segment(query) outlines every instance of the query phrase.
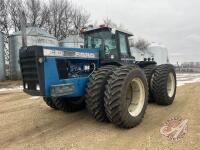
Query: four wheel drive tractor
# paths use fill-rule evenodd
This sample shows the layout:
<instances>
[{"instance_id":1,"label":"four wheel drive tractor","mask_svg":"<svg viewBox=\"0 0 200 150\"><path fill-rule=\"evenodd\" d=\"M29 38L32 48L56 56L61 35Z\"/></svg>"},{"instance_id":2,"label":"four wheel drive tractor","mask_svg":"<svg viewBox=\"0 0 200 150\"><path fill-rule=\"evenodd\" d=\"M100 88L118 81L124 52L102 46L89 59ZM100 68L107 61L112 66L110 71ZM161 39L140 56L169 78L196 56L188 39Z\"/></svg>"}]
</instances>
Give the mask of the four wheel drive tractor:
<instances>
[{"instance_id":1,"label":"four wheel drive tractor","mask_svg":"<svg viewBox=\"0 0 200 150\"><path fill-rule=\"evenodd\" d=\"M59 47L37 46L23 47L20 51L20 63L23 82L24 92L33 95L42 96L47 105L53 108L69 112L80 110L86 106L90 114L98 121L110 121L119 126L125 128L131 128L139 124L143 117L149 101L154 101L159 104L164 105L168 105L172 103L174 99L176 91L176 74L173 66L169 64L165 64L157 66L155 61L146 61L136 62L133 55L131 56L128 37L133 35L128 32L108 27L102 27L94 29L83 31L85 48L69 48Z\"/></svg>"}]
</instances>

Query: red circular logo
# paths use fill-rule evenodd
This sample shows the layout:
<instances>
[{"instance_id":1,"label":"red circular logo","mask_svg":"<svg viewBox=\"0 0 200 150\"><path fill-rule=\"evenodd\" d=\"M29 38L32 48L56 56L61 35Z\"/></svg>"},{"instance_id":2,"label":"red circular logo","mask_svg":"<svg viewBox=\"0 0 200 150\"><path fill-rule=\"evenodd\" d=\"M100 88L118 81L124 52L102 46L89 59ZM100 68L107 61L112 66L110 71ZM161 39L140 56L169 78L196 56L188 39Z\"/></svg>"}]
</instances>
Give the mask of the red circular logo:
<instances>
[{"instance_id":1,"label":"red circular logo","mask_svg":"<svg viewBox=\"0 0 200 150\"><path fill-rule=\"evenodd\" d=\"M180 117L174 117L170 118L162 127L161 126L160 133L169 139L173 141L177 141L179 140L187 133L188 129L187 122L189 121L186 119L184 119Z\"/></svg>"}]
</instances>

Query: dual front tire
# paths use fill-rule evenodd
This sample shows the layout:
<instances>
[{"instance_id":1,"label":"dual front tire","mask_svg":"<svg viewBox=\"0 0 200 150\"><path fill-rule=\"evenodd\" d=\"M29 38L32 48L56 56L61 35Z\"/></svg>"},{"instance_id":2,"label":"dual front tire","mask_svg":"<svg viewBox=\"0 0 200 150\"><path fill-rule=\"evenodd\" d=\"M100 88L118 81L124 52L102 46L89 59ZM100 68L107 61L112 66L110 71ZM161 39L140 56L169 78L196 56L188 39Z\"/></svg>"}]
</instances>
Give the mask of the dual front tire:
<instances>
[{"instance_id":1,"label":"dual front tire","mask_svg":"<svg viewBox=\"0 0 200 150\"><path fill-rule=\"evenodd\" d=\"M85 102L83 98L75 97L77 98L73 97L69 98L65 97L43 97L43 99L48 106L56 110L60 110L66 112L75 112L80 110L84 108L85 106Z\"/></svg>"},{"instance_id":2,"label":"dual front tire","mask_svg":"<svg viewBox=\"0 0 200 150\"><path fill-rule=\"evenodd\" d=\"M86 105L87 109L92 116L98 121L108 121L108 119L106 115L104 104L105 91L106 89L105 85L109 84L107 83L110 76L113 72L113 70L117 67L108 65L109 66L105 66L99 69L92 74L89 80L88 86L86 92Z\"/></svg>"},{"instance_id":3,"label":"dual front tire","mask_svg":"<svg viewBox=\"0 0 200 150\"><path fill-rule=\"evenodd\" d=\"M113 72L113 73L110 77L106 86L104 101L105 103L105 109L107 116L111 122L112 122L120 127L125 128L131 128L139 124L142 120L143 116L144 116L148 101L148 86L145 75L141 69L135 66L131 67L125 66L123 66Z\"/></svg>"}]
</instances>

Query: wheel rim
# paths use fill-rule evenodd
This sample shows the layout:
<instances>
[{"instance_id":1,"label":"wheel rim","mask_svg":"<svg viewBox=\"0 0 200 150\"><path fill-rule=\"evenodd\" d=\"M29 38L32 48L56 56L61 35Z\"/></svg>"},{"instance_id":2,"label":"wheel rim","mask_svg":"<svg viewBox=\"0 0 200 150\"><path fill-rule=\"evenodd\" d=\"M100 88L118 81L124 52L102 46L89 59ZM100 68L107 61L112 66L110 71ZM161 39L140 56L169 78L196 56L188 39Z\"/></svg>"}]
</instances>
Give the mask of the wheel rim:
<instances>
[{"instance_id":1,"label":"wheel rim","mask_svg":"<svg viewBox=\"0 0 200 150\"><path fill-rule=\"evenodd\" d=\"M172 97L174 95L175 87L175 79L173 73L169 73L167 83L167 92L169 97Z\"/></svg>"},{"instance_id":2,"label":"wheel rim","mask_svg":"<svg viewBox=\"0 0 200 150\"><path fill-rule=\"evenodd\" d=\"M143 83L140 78L137 78L133 79L128 88L126 99L129 101L130 101L130 106L129 104L128 110L129 114L134 117L138 116L141 112L143 108L145 100L145 91Z\"/></svg>"}]
</instances>

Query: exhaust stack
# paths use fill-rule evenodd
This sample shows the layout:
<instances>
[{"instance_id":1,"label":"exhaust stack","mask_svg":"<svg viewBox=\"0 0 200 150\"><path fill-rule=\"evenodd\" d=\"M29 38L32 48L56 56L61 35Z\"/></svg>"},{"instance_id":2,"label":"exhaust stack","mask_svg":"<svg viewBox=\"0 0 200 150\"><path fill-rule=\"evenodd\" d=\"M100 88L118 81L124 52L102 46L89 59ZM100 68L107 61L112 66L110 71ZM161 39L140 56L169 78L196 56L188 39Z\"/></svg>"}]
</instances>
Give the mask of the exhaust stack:
<instances>
[{"instance_id":1,"label":"exhaust stack","mask_svg":"<svg viewBox=\"0 0 200 150\"><path fill-rule=\"evenodd\" d=\"M21 25L22 39L22 45L23 49L25 47L27 47L27 41L26 28L26 19L24 11L21 12L21 17L20 22L21 20Z\"/></svg>"}]
</instances>

